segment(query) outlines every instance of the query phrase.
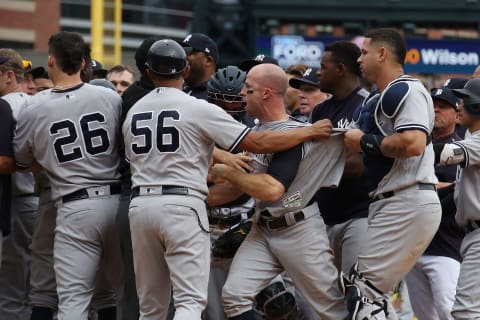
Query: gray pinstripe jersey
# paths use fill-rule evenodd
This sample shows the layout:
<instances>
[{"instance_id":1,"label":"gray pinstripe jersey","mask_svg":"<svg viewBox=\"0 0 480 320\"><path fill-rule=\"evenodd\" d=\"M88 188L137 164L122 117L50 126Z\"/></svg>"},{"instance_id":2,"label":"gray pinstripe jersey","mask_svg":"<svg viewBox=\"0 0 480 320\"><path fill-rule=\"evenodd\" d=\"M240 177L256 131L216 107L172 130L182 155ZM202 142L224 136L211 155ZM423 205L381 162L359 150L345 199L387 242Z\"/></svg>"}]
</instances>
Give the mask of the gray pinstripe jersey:
<instances>
[{"instance_id":1,"label":"gray pinstripe jersey","mask_svg":"<svg viewBox=\"0 0 480 320\"><path fill-rule=\"evenodd\" d=\"M46 170L52 185L52 197L55 201L60 197L80 189L112 183L119 180L119 175L117 171L119 163L118 144L121 103L121 97L112 90L87 84L83 84L71 89L63 91L55 90L49 90L43 91L32 97L30 103L20 111L14 139L14 145L15 157L18 165L26 167L31 166L35 160Z\"/></svg>"},{"instance_id":2,"label":"gray pinstripe jersey","mask_svg":"<svg viewBox=\"0 0 480 320\"><path fill-rule=\"evenodd\" d=\"M34 183L35 185L33 174L28 172L16 172L12 174L12 195L23 195L30 194L34 193ZM16 120L21 109L25 107L28 103L31 97L27 94L22 92L14 92L1 97L8 102L12 110L13 118Z\"/></svg>"},{"instance_id":3,"label":"gray pinstripe jersey","mask_svg":"<svg viewBox=\"0 0 480 320\"><path fill-rule=\"evenodd\" d=\"M205 101L191 96L175 88L160 87L155 89L137 102L129 111L122 128L125 144L125 154L131 165L133 187L140 186L171 185L187 187L206 195L208 191L206 180L208 169L211 162L214 143L231 152L250 130L244 125L236 121L221 108Z\"/></svg>"},{"instance_id":4,"label":"gray pinstripe jersey","mask_svg":"<svg viewBox=\"0 0 480 320\"><path fill-rule=\"evenodd\" d=\"M298 211L306 207L313 196L320 187L337 187L343 173L345 158L343 139L343 135L335 135L326 140L313 142L306 142L302 145L303 153L296 176L286 192L278 202L271 202L256 200L256 206L257 212L267 209L274 216L279 216L287 212ZM254 128L254 130L287 130L305 126L310 124L289 119L285 121L276 121L261 123ZM252 165L255 173L265 173L274 154L251 154L253 160Z\"/></svg>"},{"instance_id":5,"label":"gray pinstripe jersey","mask_svg":"<svg viewBox=\"0 0 480 320\"><path fill-rule=\"evenodd\" d=\"M455 190L454 198L457 206L456 219L457 223L461 225L466 225L469 220L480 220L480 136L480 131L476 131L468 137L466 136L465 140L453 142L453 144L460 146L463 150L465 154L465 162L464 166L458 168L457 177L457 184Z\"/></svg>"}]
</instances>

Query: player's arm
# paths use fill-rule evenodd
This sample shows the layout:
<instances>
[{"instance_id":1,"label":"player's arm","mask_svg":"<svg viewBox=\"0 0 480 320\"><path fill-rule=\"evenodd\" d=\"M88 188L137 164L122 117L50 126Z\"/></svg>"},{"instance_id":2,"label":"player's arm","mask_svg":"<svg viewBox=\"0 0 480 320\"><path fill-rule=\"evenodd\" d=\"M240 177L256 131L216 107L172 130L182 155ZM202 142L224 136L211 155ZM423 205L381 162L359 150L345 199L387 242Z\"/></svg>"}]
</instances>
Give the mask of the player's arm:
<instances>
[{"instance_id":1,"label":"player's arm","mask_svg":"<svg viewBox=\"0 0 480 320\"><path fill-rule=\"evenodd\" d=\"M228 181L224 180L225 181L218 181L214 184L209 187L209 191L206 202L209 207L218 207L235 200L239 198L243 193L239 188ZM228 167L234 169L236 168Z\"/></svg>"},{"instance_id":2,"label":"player's arm","mask_svg":"<svg viewBox=\"0 0 480 320\"><path fill-rule=\"evenodd\" d=\"M363 159L361 155L361 153L351 153L347 155L343 174L344 177L357 177L362 175L365 169Z\"/></svg>"},{"instance_id":3,"label":"player's arm","mask_svg":"<svg viewBox=\"0 0 480 320\"><path fill-rule=\"evenodd\" d=\"M451 143L434 143L433 147L435 155L435 163L442 166L455 164L459 164L465 168L466 162L466 150L461 144Z\"/></svg>"},{"instance_id":4,"label":"player's arm","mask_svg":"<svg viewBox=\"0 0 480 320\"><path fill-rule=\"evenodd\" d=\"M226 180L243 192L257 199L270 202L278 201L288 188L293 181L297 173L299 163L302 157L302 146L300 145L286 151L274 154L266 173L251 174L240 171L224 165L215 165L210 172L215 179Z\"/></svg>"},{"instance_id":5,"label":"player's arm","mask_svg":"<svg viewBox=\"0 0 480 320\"><path fill-rule=\"evenodd\" d=\"M7 174L12 173L15 169L15 162L13 157L9 156L2 156L4 155L0 156L0 174Z\"/></svg>"},{"instance_id":6,"label":"player's arm","mask_svg":"<svg viewBox=\"0 0 480 320\"><path fill-rule=\"evenodd\" d=\"M332 127L330 120L326 119L315 122L310 126L300 128L291 130L279 131L271 131L267 130L263 131L250 131L240 143L239 146L244 150L256 153L273 153L287 150L299 144L309 140L316 140L327 139L330 135Z\"/></svg>"},{"instance_id":7,"label":"player's arm","mask_svg":"<svg viewBox=\"0 0 480 320\"><path fill-rule=\"evenodd\" d=\"M2 99L0 99L0 160L0 174L7 174L12 173L15 169L15 161L13 157L13 147L12 143L13 137L13 120L12 113L10 107L7 102Z\"/></svg>"},{"instance_id":8,"label":"player's arm","mask_svg":"<svg viewBox=\"0 0 480 320\"><path fill-rule=\"evenodd\" d=\"M358 129L354 129L346 131L344 141L349 153L362 152L380 155L392 158L398 158L418 156L424 152L427 140L427 135L424 130L411 129L400 131L388 136L370 134L366 134Z\"/></svg>"}]
</instances>

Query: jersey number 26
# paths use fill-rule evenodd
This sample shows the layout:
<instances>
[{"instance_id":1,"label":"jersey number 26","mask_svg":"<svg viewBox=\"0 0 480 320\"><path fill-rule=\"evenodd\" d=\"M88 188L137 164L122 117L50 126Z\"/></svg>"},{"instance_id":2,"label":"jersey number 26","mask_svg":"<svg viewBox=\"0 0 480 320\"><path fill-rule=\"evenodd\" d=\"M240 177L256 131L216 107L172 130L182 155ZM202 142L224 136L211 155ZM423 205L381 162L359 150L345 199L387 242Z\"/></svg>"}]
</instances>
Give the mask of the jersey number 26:
<instances>
[{"instance_id":1,"label":"jersey number 26","mask_svg":"<svg viewBox=\"0 0 480 320\"><path fill-rule=\"evenodd\" d=\"M105 123L105 117L100 113L94 113L85 115L80 118L80 131L82 135L86 152L91 155L95 155L107 151L110 145L108 134L108 132L103 128L90 129L90 124L96 122L101 123ZM81 148L78 145L71 148L71 149L68 153L65 146L73 144L77 141L78 137L77 129L74 122L68 119L51 124L50 132L53 136L57 134L62 130L66 130L67 134L55 139L53 144L58 161L62 163L79 159L83 157Z\"/></svg>"}]
</instances>

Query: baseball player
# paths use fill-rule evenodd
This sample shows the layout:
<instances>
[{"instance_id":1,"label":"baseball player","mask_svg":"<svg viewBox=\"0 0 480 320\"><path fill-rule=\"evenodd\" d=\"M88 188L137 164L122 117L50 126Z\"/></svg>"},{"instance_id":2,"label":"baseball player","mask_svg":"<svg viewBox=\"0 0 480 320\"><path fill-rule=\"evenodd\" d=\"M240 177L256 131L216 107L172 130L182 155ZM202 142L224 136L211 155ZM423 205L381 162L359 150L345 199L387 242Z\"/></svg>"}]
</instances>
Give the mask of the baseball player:
<instances>
[{"instance_id":1,"label":"baseball player","mask_svg":"<svg viewBox=\"0 0 480 320\"><path fill-rule=\"evenodd\" d=\"M15 167L13 157L12 143L14 123L10 107L6 101L0 99L0 269L1 271L2 259L3 237L8 235L10 231L10 212L11 190L11 178L10 173L14 171ZM0 70L3 63L7 61L7 57L0 57Z\"/></svg>"},{"instance_id":2,"label":"baseball player","mask_svg":"<svg viewBox=\"0 0 480 320\"><path fill-rule=\"evenodd\" d=\"M428 247L407 275L406 279L414 313L420 319L430 320L439 319L453 319L450 313L454 302L455 292L461 263L460 246L465 233L455 220L455 208L453 197L454 182L456 178L457 164L445 166L435 166L435 172L439 181L437 186L442 208L442 219L438 230ZM439 143L450 143L461 139L455 132L455 127L457 116L457 107L460 103L460 99L456 97L450 89L444 87L431 90L435 113L435 120L432 141L435 145Z\"/></svg>"},{"instance_id":3,"label":"baseball player","mask_svg":"<svg viewBox=\"0 0 480 320\"><path fill-rule=\"evenodd\" d=\"M252 198L245 194L236 197L232 195L231 190L223 188L223 183L209 185L209 193L207 199L211 238L212 244L217 240L219 236L252 216L254 202ZM240 93L245 81L246 73L235 66L229 66L218 70L212 77L207 85L208 101L221 107L236 120L243 123L244 110L243 98ZM223 309L221 299L221 290L226 280L232 259L213 255L212 257L208 291L208 301L204 316L208 319L215 319L220 320L226 318ZM241 150L234 150L234 152L241 152Z\"/></svg>"},{"instance_id":4,"label":"baseball player","mask_svg":"<svg viewBox=\"0 0 480 320\"><path fill-rule=\"evenodd\" d=\"M20 317L27 318L30 313L28 297L28 287L30 256L29 247L37 215L38 197L34 189L34 179L32 173L14 172L12 177L11 222L11 233L4 243L3 252L4 256L3 267L0 273L0 311L4 319L16 319ZM25 69L23 61L19 54L11 49L0 49L0 56L8 57L8 61L2 65L6 77L3 77L0 91L0 95L11 107L14 119L16 120L20 111L25 107L31 97L21 90L30 86L23 86Z\"/></svg>"},{"instance_id":5,"label":"baseball player","mask_svg":"<svg viewBox=\"0 0 480 320\"><path fill-rule=\"evenodd\" d=\"M48 70L55 85L53 89L43 91L31 98L30 103L20 111L14 139L14 148L17 165L27 168L38 162L45 169L51 184L52 199L57 203L57 214L54 245L54 264L59 302L58 319L87 319L97 271L101 268L117 291L121 286L120 253L115 221L120 190L118 169L119 159L117 141L121 103L120 96L111 90L83 83L80 77L80 70L84 62L84 42L80 34L69 32L60 32L51 36L49 40L49 51Z\"/></svg>"},{"instance_id":6,"label":"baseball player","mask_svg":"<svg viewBox=\"0 0 480 320\"><path fill-rule=\"evenodd\" d=\"M315 202L309 203L316 190L315 185L336 185L341 177L344 163L342 137L338 136L321 143L300 145L283 152L263 154L252 154L253 159L254 175L223 165L215 165L212 170L212 176L218 179L225 179L240 190L249 194L256 199L255 223L234 258L222 295L226 314L231 319L255 319L255 314L252 308L253 297L283 271L291 277L296 288L300 290L319 316L323 319L343 319L347 314L342 296L337 286L337 273L322 220ZM272 64L262 64L252 68L247 75L247 79L241 94L245 97L246 111L261 121L253 130L284 130L308 125L286 115L284 103L284 95L287 85L286 73L279 67ZM292 310L274 310L284 317ZM269 312L270 308L263 306L268 319L273 316ZM318 157L316 153L321 151L323 157Z\"/></svg>"},{"instance_id":7,"label":"baseball player","mask_svg":"<svg viewBox=\"0 0 480 320\"><path fill-rule=\"evenodd\" d=\"M369 199L362 173L354 170L356 161L362 161L359 155L348 157L344 175L337 189L323 188L318 191L315 197L326 225L330 243L335 255L335 262L338 269L348 273L356 258L362 244L362 240L366 233ZM321 91L332 94L332 98L316 106L311 115L311 122L326 118L331 120L334 127L347 129L352 121L354 111L359 107L368 95L367 91L360 86L361 72L357 60L361 53L359 48L349 41L339 41L326 46L321 61L321 67L318 72Z\"/></svg>"},{"instance_id":8,"label":"baseball player","mask_svg":"<svg viewBox=\"0 0 480 320\"><path fill-rule=\"evenodd\" d=\"M286 132L252 132L245 126L236 121L219 107L183 93L183 75L189 72L185 51L176 41L165 39L154 43L148 51L147 72L156 88L137 102L128 113L122 129L125 143L125 154L131 165L132 179L132 199L129 212L137 290L140 303L140 319L165 319L172 286L176 311L174 319L199 319L206 305L210 258L210 241L208 231L208 219L204 202L208 191L206 179L213 149L215 143L229 151L238 146L245 150L257 151L283 150L309 139L328 136L330 123L326 121L319 123L313 128L308 127ZM164 170L158 171L160 163Z\"/></svg>"},{"instance_id":9,"label":"baseball player","mask_svg":"<svg viewBox=\"0 0 480 320\"><path fill-rule=\"evenodd\" d=\"M465 140L435 145L435 162L441 165L459 164L455 189L454 198L457 209L455 218L458 224L464 228L466 233L461 245L460 252L463 259L461 265L453 308L451 313L454 319L473 319L480 318L480 288L476 273L478 268L480 247L480 213L480 205L478 195L480 191L478 183L480 176L479 164L480 136L480 78L475 78L468 81L463 89L453 89L452 91L463 99L459 107L458 118L460 124L468 129Z\"/></svg>"},{"instance_id":10,"label":"baseball player","mask_svg":"<svg viewBox=\"0 0 480 320\"><path fill-rule=\"evenodd\" d=\"M184 40L181 42L182 46L190 47L192 50L188 52L187 59L190 66L190 71L185 78L185 87L184 89L188 94L201 99L207 100L207 84L211 77L216 72L216 68L219 62L219 53L217 45L208 35L200 33L193 33L186 36Z\"/></svg>"},{"instance_id":11,"label":"baseball player","mask_svg":"<svg viewBox=\"0 0 480 320\"><path fill-rule=\"evenodd\" d=\"M356 263L345 280L344 287L351 319L397 319L386 294L393 289L411 268L433 238L440 222L441 212L438 196L435 190L436 179L433 164L434 156L429 137L433 129L434 115L433 105L431 97L420 81L403 74L403 65L406 52L404 40L396 30L384 28L372 31L365 37L361 55L358 60L364 78L375 84L378 89L371 94L362 106L357 124L360 129L351 129L345 133L345 144L350 153L362 152L367 186L372 202L369 207L369 223L366 235Z\"/></svg>"}]
</instances>

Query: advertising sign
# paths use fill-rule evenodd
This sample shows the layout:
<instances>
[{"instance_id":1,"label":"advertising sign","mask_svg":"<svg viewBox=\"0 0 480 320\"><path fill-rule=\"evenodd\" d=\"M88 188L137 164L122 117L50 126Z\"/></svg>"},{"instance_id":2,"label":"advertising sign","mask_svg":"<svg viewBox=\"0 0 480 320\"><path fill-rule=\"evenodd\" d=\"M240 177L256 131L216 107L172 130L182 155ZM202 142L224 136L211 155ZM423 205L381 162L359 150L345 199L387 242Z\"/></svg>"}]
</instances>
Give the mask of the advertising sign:
<instances>
[{"instance_id":1,"label":"advertising sign","mask_svg":"<svg viewBox=\"0 0 480 320\"><path fill-rule=\"evenodd\" d=\"M405 72L408 73L412 72L430 74L470 74L480 63L480 40L439 40L417 39L409 39L407 42L407 53L405 63ZM257 39L257 50L262 53L270 55L277 59L281 67L284 68L296 63L302 63L312 67L318 67L326 45L331 42L339 40L349 40L361 45L356 38L352 39L345 39L328 37L310 38L305 38L301 36L287 35L276 35L272 36L259 36Z\"/></svg>"}]
</instances>

